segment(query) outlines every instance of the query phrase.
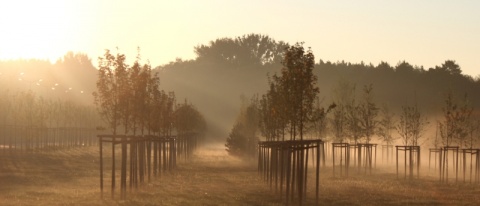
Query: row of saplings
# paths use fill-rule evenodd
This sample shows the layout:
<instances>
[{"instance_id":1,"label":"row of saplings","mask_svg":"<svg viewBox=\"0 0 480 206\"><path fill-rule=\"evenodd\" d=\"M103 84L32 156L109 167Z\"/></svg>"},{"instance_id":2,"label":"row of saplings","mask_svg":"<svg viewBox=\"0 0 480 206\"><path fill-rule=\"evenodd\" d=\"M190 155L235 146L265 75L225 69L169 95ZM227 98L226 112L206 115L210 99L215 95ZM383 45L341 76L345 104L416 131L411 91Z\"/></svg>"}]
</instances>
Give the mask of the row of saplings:
<instances>
[{"instance_id":1,"label":"row of saplings","mask_svg":"<svg viewBox=\"0 0 480 206\"><path fill-rule=\"evenodd\" d=\"M71 101L45 99L32 91L18 92L11 92L7 91L0 91L0 149L5 153L14 154L18 151L27 152L43 151L66 147L76 147L96 144L95 136L98 132L95 127L100 123L94 107L80 105Z\"/></svg>"},{"instance_id":2,"label":"row of saplings","mask_svg":"<svg viewBox=\"0 0 480 206\"><path fill-rule=\"evenodd\" d=\"M173 172L176 167L177 160L181 158L186 159L191 156L193 151L202 139L206 126L204 118L193 105L186 102L177 105L174 92L165 92L159 89L159 79L157 73L153 73L149 64L141 65L138 58L131 67L125 63L125 55L121 54L113 55L107 50L103 57L99 58L99 67L97 87L94 97L100 116L105 120L112 132L112 135L99 135L100 159L100 187L103 197L104 181L104 151L108 151L111 168L111 184L111 195L114 199L116 183L116 172L120 170L120 197L125 199L127 190L127 179L130 190L137 188L147 180L151 181L151 175L156 176L165 172ZM120 152L116 152L116 147L120 147ZM120 162L119 168L115 163Z\"/></svg>"},{"instance_id":3,"label":"row of saplings","mask_svg":"<svg viewBox=\"0 0 480 206\"><path fill-rule=\"evenodd\" d=\"M227 151L232 155L250 159L258 157L258 169L271 186L275 185L275 191L279 191L287 205L295 200L302 205L306 200L308 163L312 161L315 173L316 201L318 205L319 170L321 164L325 166L326 155L331 154L334 175L348 176L349 169L353 164L358 171L371 172L376 163L377 144L371 143L372 137L378 136L384 144L381 145L382 153L387 155L387 162L392 156L395 147L397 175L399 175L399 165L403 164L405 177L413 178L415 173L419 177L420 159L420 144L426 143L426 138L422 138L430 123L415 104L402 106L398 120L394 119L394 113L385 105L380 109L374 102L372 85L364 86L360 100L355 100L356 86L346 81L339 82L332 94L333 103L326 108L322 107L318 95L317 78L312 72L314 57L310 49L306 51L300 43L286 48L281 73L268 78L270 87L266 94L253 97L250 102L244 99L240 114L225 144ZM441 181L448 181L449 171L454 172L457 180L459 163L463 164L464 177L469 164L470 181L480 182L479 154L480 150L475 148L479 123L473 112L473 108L469 103L466 95L458 102L454 97L453 92L446 92L442 121L437 121L436 134L433 140L434 147L428 151L434 156L435 168L438 162L438 172ZM395 129L400 137L402 145L392 146L396 140L394 133ZM261 142L256 135L260 131L266 140ZM330 147L325 142L332 142Z\"/></svg>"}]
</instances>

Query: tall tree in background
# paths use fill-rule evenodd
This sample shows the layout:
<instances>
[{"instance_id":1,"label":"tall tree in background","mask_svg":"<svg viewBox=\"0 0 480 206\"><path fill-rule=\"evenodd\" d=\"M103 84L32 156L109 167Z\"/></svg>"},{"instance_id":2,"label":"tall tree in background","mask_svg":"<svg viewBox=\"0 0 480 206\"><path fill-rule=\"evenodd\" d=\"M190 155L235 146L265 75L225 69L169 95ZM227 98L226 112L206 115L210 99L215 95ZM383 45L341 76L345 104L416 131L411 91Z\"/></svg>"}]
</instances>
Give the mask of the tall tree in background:
<instances>
[{"instance_id":1,"label":"tall tree in background","mask_svg":"<svg viewBox=\"0 0 480 206\"><path fill-rule=\"evenodd\" d=\"M453 60L446 60L441 66L437 66L436 65L435 70L447 73L451 75L461 75L462 71L459 65Z\"/></svg>"},{"instance_id":2,"label":"tall tree in background","mask_svg":"<svg viewBox=\"0 0 480 206\"><path fill-rule=\"evenodd\" d=\"M283 55L284 49L289 45L281 41L277 42L266 35L252 34L239 37L233 38L222 38L211 41L209 45L202 45L195 47L195 51L198 61L208 61L228 65L228 66L241 67L257 65L261 65L279 63Z\"/></svg>"}]
</instances>

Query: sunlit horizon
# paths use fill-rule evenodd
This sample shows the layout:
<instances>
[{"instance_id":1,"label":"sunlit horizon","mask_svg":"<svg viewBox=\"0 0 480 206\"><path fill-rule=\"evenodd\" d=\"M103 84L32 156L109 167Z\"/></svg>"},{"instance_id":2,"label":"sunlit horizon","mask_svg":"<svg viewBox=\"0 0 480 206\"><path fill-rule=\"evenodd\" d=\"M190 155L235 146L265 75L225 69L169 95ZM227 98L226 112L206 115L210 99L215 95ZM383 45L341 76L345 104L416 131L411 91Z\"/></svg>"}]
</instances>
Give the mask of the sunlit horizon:
<instances>
[{"instance_id":1,"label":"sunlit horizon","mask_svg":"<svg viewBox=\"0 0 480 206\"><path fill-rule=\"evenodd\" d=\"M185 59L195 59L194 47L221 38L233 38L253 33L264 34L278 41L285 41L289 43L305 42L305 46L313 48L317 63L320 59L333 62L342 61L378 65L382 60L394 66L399 62L406 61L413 65L422 66L426 69L440 65L446 60L454 60L461 66L463 73L476 78L480 73L480 62L477 57L480 52L480 16L477 11L480 7L480 3L469 1L444 2L430 1L415 2L411 1L391 2L378 1L346 2L302 1L293 3L277 2L273 5L269 2L246 1L231 3L220 1L199 2L195 1L161 2L140 1L133 3L129 1L60 1L56 0L36 1L24 0L0 3L0 22L2 35L0 39L0 60L23 59L36 59L47 60L53 63L69 51L87 54L95 66L98 57L102 55L105 49L116 50L130 57L136 57L137 47L141 49L142 60L147 60L154 66L164 65L178 58Z\"/></svg>"}]
</instances>

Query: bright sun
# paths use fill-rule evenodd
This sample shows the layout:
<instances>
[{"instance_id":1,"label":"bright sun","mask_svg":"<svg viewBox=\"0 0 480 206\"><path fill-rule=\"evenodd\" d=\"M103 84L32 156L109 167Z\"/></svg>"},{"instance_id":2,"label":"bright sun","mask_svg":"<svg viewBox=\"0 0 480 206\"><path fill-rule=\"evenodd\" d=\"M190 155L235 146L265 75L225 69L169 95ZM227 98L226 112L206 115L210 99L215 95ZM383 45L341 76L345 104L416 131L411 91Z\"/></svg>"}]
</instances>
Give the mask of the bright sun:
<instances>
[{"instance_id":1,"label":"bright sun","mask_svg":"<svg viewBox=\"0 0 480 206\"><path fill-rule=\"evenodd\" d=\"M40 1L32 0L28 1L22 0L4 1L0 4L0 59L16 59L21 58L26 59L31 58L55 60L60 57L68 51L67 42L74 34L76 21L73 7L67 1L61 0L44 0Z\"/></svg>"}]
</instances>

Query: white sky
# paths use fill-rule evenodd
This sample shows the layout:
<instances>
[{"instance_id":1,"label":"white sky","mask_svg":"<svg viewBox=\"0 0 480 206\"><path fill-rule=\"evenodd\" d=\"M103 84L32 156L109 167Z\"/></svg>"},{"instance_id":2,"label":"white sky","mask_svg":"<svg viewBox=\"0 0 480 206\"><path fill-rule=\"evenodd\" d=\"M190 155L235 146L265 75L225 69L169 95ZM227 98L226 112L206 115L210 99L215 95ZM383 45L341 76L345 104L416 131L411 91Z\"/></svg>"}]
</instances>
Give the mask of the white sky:
<instances>
[{"instance_id":1,"label":"white sky","mask_svg":"<svg viewBox=\"0 0 480 206\"><path fill-rule=\"evenodd\" d=\"M330 1L310 0L297 1L281 0L276 1L246 0L239 1L215 0L196 1L120 0L16 0L0 2L0 59L21 58L37 58L55 60L70 51L87 53L96 63L97 56L101 56L105 48L113 50L117 47L132 61L136 55L136 48L140 46L143 59L149 59L153 66L167 63L177 58L190 59L195 57L192 47L223 37L234 37L252 33L265 34L276 40L283 40L290 43L302 41L313 50L316 58L335 62L339 60L355 63L362 61L376 65L381 61L388 61L392 66L403 60L415 65L423 65L426 69L442 63L448 59L457 60L465 73L477 78L480 72L480 1L412 0L372 0Z\"/></svg>"}]
</instances>

